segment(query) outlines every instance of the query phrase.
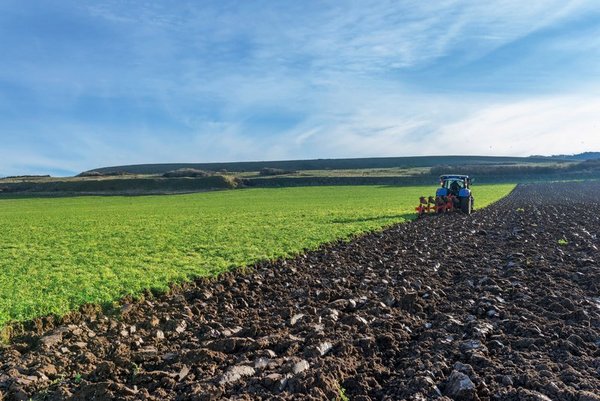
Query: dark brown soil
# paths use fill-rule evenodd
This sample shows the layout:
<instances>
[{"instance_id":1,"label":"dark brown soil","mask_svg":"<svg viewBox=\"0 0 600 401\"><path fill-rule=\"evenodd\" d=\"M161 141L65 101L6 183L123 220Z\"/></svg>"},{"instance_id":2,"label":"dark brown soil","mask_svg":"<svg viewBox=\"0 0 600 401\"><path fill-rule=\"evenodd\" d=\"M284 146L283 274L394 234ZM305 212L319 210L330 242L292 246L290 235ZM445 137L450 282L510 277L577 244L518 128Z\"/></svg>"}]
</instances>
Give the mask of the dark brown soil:
<instances>
[{"instance_id":1,"label":"dark brown soil","mask_svg":"<svg viewBox=\"0 0 600 401\"><path fill-rule=\"evenodd\" d=\"M73 315L54 327L51 318L39 323L40 334L33 330L0 351L0 399L193 400L237 399L322 400L343 399L342 392L351 400L442 399L600 401L600 182L520 186L513 194L485 210L469 216L458 214L427 218L284 261L260 265L241 273L224 274L216 281L202 280L174 293L138 303L125 304L117 317L92 310Z\"/></svg>"}]
</instances>

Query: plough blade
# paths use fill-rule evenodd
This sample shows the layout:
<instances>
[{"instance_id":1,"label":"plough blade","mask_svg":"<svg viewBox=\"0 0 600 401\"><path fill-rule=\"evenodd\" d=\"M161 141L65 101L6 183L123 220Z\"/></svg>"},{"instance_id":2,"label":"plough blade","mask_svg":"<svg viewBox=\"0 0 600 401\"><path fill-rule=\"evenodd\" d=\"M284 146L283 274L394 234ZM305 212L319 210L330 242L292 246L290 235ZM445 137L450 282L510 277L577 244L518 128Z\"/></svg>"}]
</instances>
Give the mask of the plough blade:
<instances>
[{"instance_id":1,"label":"plough blade","mask_svg":"<svg viewBox=\"0 0 600 401\"><path fill-rule=\"evenodd\" d=\"M436 214L447 213L456 210L455 203L456 196L450 195L448 196L436 196L435 198L431 196L427 198L425 197L420 197L419 205L415 209L419 217L429 214L435 213Z\"/></svg>"}]
</instances>

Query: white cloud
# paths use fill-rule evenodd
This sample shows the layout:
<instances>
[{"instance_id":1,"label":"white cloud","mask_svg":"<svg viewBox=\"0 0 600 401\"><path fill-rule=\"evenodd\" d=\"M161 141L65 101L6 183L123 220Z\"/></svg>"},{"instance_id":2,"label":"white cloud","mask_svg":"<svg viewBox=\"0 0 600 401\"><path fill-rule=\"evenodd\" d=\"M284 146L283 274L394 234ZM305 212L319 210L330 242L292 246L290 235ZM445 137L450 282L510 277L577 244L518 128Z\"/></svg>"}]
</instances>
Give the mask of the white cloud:
<instances>
[{"instance_id":1,"label":"white cloud","mask_svg":"<svg viewBox=\"0 0 600 401\"><path fill-rule=\"evenodd\" d=\"M316 130L309 131L310 135L298 134L305 146L315 149L320 155L355 156L446 155L519 155L576 153L600 149L600 118L597 112L600 108L600 96L583 95L579 96L553 96L524 99L506 99L502 101L481 98L479 105L461 101L455 98L415 99L413 110L421 107L425 110L445 110L439 115L423 113L411 116L411 110L394 114L390 109L375 109L357 111L355 115L342 122L328 125L324 123ZM398 104L407 104L406 100Z\"/></svg>"},{"instance_id":2,"label":"white cloud","mask_svg":"<svg viewBox=\"0 0 600 401\"><path fill-rule=\"evenodd\" d=\"M250 25L254 31L245 33L252 35L270 60L276 54L311 56L313 69L324 70L363 72L382 69L414 67L429 63L458 50L462 59L471 61L527 35L571 17L583 15L597 6L593 1L581 1L541 0L524 2L519 0L506 0L487 2L477 0L467 1L438 1L357 0L336 3L328 8L316 6L314 13L306 15L290 13L284 18L285 26L282 32L272 30L272 22L268 18L262 26ZM281 29L281 15L277 15L277 27Z\"/></svg>"},{"instance_id":3,"label":"white cloud","mask_svg":"<svg viewBox=\"0 0 600 401\"><path fill-rule=\"evenodd\" d=\"M459 122L441 127L438 144L442 147L455 149L454 153L467 154L495 154L518 155L576 153L600 149L600 96L554 96L546 98L540 98L493 105L488 106Z\"/></svg>"},{"instance_id":4,"label":"white cloud","mask_svg":"<svg viewBox=\"0 0 600 401\"><path fill-rule=\"evenodd\" d=\"M205 54L214 51L216 56L241 56L229 45L237 40L244 41L249 48L237 68L262 67L262 63L291 67L300 59L308 63L304 67L322 72L326 70L360 72L382 69L413 67L425 64L459 49L462 58L473 60L531 33L569 18L586 14L598 7L594 0L577 0L566 2L559 0L498 0L493 2L444 0L431 2L410 0L350 0L342 2L275 2L268 4L252 2L239 2L232 6L210 2L191 5L183 3L148 4L115 2L88 6L90 16L130 28L132 39L137 41L134 55L144 61L157 60L157 55L176 56L179 48L187 49L186 58L193 58L193 53ZM215 67L211 60L205 60L195 66L202 68L203 62Z\"/></svg>"},{"instance_id":5,"label":"white cloud","mask_svg":"<svg viewBox=\"0 0 600 401\"><path fill-rule=\"evenodd\" d=\"M364 98L343 104L344 93L318 104L322 112L312 116L299 126L277 135L257 136L238 123L203 123L192 136L164 132L159 136L150 136L139 133L124 132L120 135L109 127L99 130L95 136L81 135L93 128L86 126L64 126L59 128L68 139L69 149L57 154L50 149L32 147L25 152L14 145L4 148L0 159L0 170L3 174L44 173L51 169L63 169L77 172L100 166L137 163L232 161L307 158L437 155L519 155L576 153L600 149L600 95L549 96L521 99L504 99L480 97L476 99L461 100L452 96L425 97L398 95L378 96L376 91L364 92ZM122 141L108 143L101 138L110 130L113 136L122 136Z\"/></svg>"}]
</instances>

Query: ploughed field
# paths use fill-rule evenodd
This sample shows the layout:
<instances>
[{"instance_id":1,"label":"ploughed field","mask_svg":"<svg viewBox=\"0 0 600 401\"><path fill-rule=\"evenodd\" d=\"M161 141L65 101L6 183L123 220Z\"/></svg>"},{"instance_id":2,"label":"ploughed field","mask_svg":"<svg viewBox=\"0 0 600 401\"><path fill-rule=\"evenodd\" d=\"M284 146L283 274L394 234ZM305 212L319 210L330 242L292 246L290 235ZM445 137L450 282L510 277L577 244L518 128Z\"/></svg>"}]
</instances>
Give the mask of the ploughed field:
<instances>
[{"instance_id":1,"label":"ploughed field","mask_svg":"<svg viewBox=\"0 0 600 401\"><path fill-rule=\"evenodd\" d=\"M47 319L0 351L0 390L6 399L35 399L216 400L220 399L341 400L451 399L468 400L600 400L600 221L599 182L522 185L504 199L470 216L458 214L430 217L336 244L286 260L258 263L254 268L222 274L217 280L200 279L172 293L124 305L116 314L105 314L91 307L60 320Z\"/></svg>"},{"instance_id":2,"label":"ploughed field","mask_svg":"<svg viewBox=\"0 0 600 401\"><path fill-rule=\"evenodd\" d=\"M436 191L430 187L323 187L238 190L171 196L46 198L42 199L0 199L0 328L10 322L23 321L50 314L61 315L86 303L108 304L126 295L138 295L149 289L165 292L170 284L201 276L211 276L231 268L298 254L306 249L315 249L323 243L377 229L413 218L418 197ZM485 206L510 192L514 185L477 186L476 206Z\"/></svg>"}]
</instances>

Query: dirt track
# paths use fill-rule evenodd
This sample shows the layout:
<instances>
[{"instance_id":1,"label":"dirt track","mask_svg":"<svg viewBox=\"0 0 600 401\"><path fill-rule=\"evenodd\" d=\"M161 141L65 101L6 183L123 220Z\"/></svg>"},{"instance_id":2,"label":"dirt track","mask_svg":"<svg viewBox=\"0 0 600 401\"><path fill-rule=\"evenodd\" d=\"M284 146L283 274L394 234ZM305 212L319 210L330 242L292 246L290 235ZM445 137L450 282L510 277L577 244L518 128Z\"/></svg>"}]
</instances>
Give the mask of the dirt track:
<instances>
[{"instance_id":1,"label":"dirt track","mask_svg":"<svg viewBox=\"0 0 600 401\"><path fill-rule=\"evenodd\" d=\"M257 266L244 273L226 274L214 282L201 281L179 292L137 304L125 304L120 315L108 317L92 311L74 316L51 331L19 337L12 346L0 350L0 391L6 399L145 399L156 400L279 399L337 399L342 387L350 400L414 399L515 400L600 400L600 237L600 182L522 186L502 201L469 217L461 215L433 217L339 244L291 260ZM47 319L39 328L53 325Z\"/></svg>"}]
</instances>

